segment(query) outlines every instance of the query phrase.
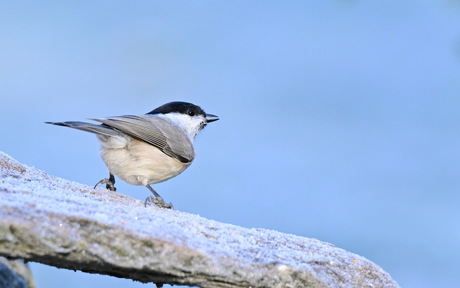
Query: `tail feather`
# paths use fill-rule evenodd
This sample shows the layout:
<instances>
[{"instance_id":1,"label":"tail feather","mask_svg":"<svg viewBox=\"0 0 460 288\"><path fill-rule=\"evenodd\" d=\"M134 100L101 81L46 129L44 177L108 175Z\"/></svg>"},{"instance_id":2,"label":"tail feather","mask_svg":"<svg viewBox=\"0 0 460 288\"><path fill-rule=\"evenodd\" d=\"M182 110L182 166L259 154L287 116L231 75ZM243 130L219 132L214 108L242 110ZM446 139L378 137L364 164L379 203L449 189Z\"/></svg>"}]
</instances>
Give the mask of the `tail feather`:
<instances>
[{"instance_id":1,"label":"tail feather","mask_svg":"<svg viewBox=\"0 0 460 288\"><path fill-rule=\"evenodd\" d=\"M88 132L101 135L110 136L118 136L121 134L120 133L109 126L104 124L94 124L85 122L75 121L67 121L65 122L45 122L46 124L50 124L60 126L68 127Z\"/></svg>"}]
</instances>

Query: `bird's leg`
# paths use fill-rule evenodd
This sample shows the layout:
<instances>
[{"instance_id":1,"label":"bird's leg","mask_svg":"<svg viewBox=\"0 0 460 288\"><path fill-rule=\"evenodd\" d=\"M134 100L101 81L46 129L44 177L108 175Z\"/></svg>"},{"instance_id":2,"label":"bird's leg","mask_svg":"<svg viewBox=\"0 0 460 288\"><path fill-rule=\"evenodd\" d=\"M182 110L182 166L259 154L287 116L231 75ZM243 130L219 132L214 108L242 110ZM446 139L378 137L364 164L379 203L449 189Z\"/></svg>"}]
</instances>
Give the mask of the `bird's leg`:
<instances>
[{"instance_id":1,"label":"bird's leg","mask_svg":"<svg viewBox=\"0 0 460 288\"><path fill-rule=\"evenodd\" d=\"M161 208L171 209L174 210L172 203L166 204L161 196L160 196L149 184L145 186L154 194L154 197L152 196L147 197L144 203L145 206L147 206L147 203L150 202L154 203L156 205Z\"/></svg>"},{"instance_id":2,"label":"bird's leg","mask_svg":"<svg viewBox=\"0 0 460 288\"><path fill-rule=\"evenodd\" d=\"M105 178L99 181L94 187L94 189L100 184L106 184L106 189L110 190L111 191L116 191L116 189L114 185L115 183L115 179L113 174L109 173L109 179Z\"/></svg>"},{"instance_id":3,"label":"bird's leg","mask_svg":"<svg viewBox=\"0 0 460 288\"><path fill-rule=\"evenodd\" d=\"M116 189L114 185L115 183L115 178L113 174L109 173L109 183L106 183L106 189L108 189L112 191L116 191Z\"/></svg>"}]
</instances>

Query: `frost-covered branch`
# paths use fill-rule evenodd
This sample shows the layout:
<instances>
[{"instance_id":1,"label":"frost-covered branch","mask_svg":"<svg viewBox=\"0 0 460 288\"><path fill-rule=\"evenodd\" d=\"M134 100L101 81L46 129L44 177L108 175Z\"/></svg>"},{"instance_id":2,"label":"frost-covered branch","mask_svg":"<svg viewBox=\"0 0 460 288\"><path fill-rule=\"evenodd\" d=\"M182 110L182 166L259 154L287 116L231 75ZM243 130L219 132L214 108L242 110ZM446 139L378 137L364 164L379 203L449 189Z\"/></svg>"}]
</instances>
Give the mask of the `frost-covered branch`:
<instances>
[{"instance_id":1,"label":"frost-covered branch","mask_svg":"<svg viewBox=\"0 0 460 288\"><path fill-rule=\"evenodd\" d=\"M145 282L164 283L208 287L399 287L379 266L362 257L317 240L261 229L249 229L218 222L187 213L157 208L152 206L144 207L143 202L102 188L94 189L88 186L61 179L21 164L0 151L1 180L0 185L0 255L9 258L19 258L29 261L39 262L57 267L115 276Z\"/></svg>"}]
</instances>

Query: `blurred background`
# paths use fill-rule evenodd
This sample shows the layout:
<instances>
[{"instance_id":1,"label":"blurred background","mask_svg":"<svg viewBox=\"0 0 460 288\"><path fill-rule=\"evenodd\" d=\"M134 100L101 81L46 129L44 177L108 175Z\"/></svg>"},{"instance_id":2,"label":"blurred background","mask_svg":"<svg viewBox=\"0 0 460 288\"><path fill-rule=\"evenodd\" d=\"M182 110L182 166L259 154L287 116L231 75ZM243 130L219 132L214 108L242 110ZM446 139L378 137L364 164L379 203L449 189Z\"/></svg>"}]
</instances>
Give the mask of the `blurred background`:
<instances>
[{"instance_id":1,"label":"blurred background","mask_svg":"<svg viewBox=\"0 0 460 288\"><path fill-rule=\"evenodd\" d=\"M198 214L207 218L251 228L265 228L322 240L363 256L381 266L403 287L458 287L460 262L460 161L460 2L451 0L431 1L325 1L3 1L0 5L0 149L23 163L60 177L91 185L107 175L107 170L99 156L99 143L93 134L47 125L43 121L83 120L87 118L129 114L143 114L167 102L178 100L193 102L209 112L220 116L220 121L211 124L194 140L197 156L191 167L174 179L154 186L167 202L172 202L177 210ZM129 280L72 271L31 263L38 287L155 287ZM131 186L118 180L116 190L143 201L149 193L145 187Z\"/></svg>"}]
</instances>

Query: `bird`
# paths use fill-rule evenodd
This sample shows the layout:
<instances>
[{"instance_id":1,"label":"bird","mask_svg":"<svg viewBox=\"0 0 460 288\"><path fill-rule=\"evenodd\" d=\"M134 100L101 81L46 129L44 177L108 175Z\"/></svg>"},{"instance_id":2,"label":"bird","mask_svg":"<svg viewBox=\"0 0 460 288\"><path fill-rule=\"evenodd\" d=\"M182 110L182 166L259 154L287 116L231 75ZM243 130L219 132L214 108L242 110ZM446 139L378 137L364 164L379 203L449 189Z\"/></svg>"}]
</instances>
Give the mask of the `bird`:
<instances>
[{"instance_id":1,"label":"bird","mask_svg":"<svg viewBox=\"0 0 460 288\"><path fill-rule=\"evenodd\" d=\"M99 181L94 187L95 188L100 184L106 184L106 188L116 192L114 175L126 182L133 185L142 185L148 188L153 194L145 199L144 205L150 202L161 208L174 209L172 203L166 204L163 199L150 185L162 182L177 176L190 166L195 157L195 152L193 143L196 135L209 123L219 120L218 116L205 113L203 109L191 103L179 101L174 101L162 105L143 115L127 115L102 118L87 118L99 123L93 123L76 121L54 122L44 122L47 124L68 127L96 134L101 145L100 154L109 171L109 178L105 178Z\"/></svg>"}]
</instances>

